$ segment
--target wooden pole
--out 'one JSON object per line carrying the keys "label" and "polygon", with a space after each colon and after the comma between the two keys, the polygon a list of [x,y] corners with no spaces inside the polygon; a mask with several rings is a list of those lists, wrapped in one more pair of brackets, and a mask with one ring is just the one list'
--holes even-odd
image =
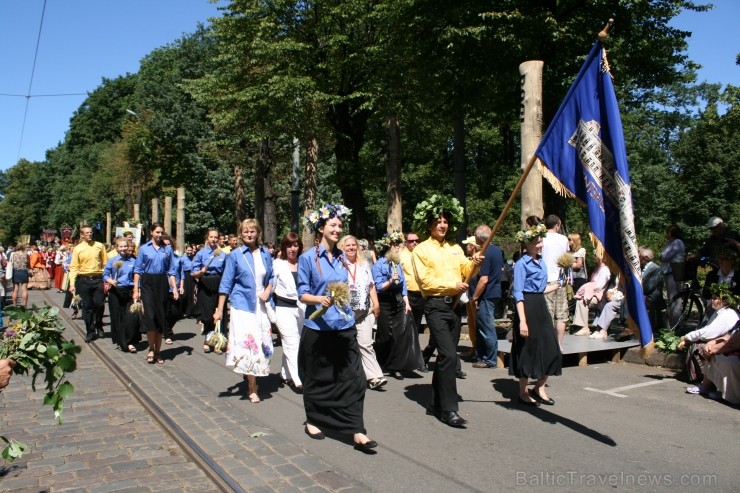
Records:
{"label": "wooden pole", "polygon": [[172,229],[172,196],[165,196],[164,226],[165,232],[171,235]]}
{"label": "wooden pole", "polygon": [[136,203],[134,203],[133,215],[134,223],[137,224],[140,222],[140,204]]}
{"label": "wooden pole", "polygon": [[111,244],[111,237],[112,233],[111,229],[112,225],[112,216],[111,212],[107,212],[106,215],[106,244]]}
{"label": "wooden pole", "polygon": [[185,187],[177,187],[177,198],[176,221],[177,236],[176,237],[177,245],[181,252],[185,252]]}
{"label": "wooden pole", "polygon": [[[521,123],[521,139],[522,169],[527,165],[526,159],[536,151],[542,136],[542,83],[543,61],[536,60],[523,62],[518,68],[521,76],[522,100],[520,117]],[[538,169],[532,170],[522,188],[521,201],[521,224],[524,224],[527,217],[534,215],[541,218],[544,214],[542,176]]]}
{"label": "wooden pole", "polygon": [[159,222],[159,213],[158,202],[158,198],[152,198],[151,202],[151,206],[152,222]]}

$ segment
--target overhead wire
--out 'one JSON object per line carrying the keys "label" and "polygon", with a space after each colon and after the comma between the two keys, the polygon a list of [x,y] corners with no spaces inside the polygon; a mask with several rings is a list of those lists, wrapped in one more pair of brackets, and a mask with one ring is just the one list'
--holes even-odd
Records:
{"label": "overhead wire", "polygon": [[39,49],[47,0],[44,0],[42,10],[35,51],[31,74],[28,89],[26,96],[26,102],[18,150],[16,161],[20,160],[20,156],[21,152],[24,134],[31,93],[35,72],[36,65]]}

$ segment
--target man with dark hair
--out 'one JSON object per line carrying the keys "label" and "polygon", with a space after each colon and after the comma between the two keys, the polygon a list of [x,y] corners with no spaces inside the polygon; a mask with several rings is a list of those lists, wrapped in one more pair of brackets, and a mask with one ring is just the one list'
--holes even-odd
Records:
{"label": "man with dark hair", "polygon": [[542,259],[547,267],[548,275],[547,284],[559,284],[559,288],[544,295],[557,332],[558,342],[561,347],[569,314],[564,271],[558,264],[558,259],[569,250],[568,238],[560,233],[562,225],[560,218],[556,215],[552,214],[545,217],[544,224],[547,229],[547,236],[543,238]]}
{"label": "man with dark hair", "polygon": [[432,381],[432,398],[427,410],[442,422],[453,427],[462,427],[468,422],[458,414],[458,397],[456,384],[457,344],[460,335],[462,307],[458,303],[458,297],[468,290],[468,284],[463,281],[484,258],[476,255],[469,261],[460,247],[446,238],[454,236],[455,227],[462,222],[463,210],[455,198],[434,195],[430,199],[418,204],[414,215],[421,224],[417,223],[417,232],[429,234],[428,238],[413,250],[413,263],[417,282],[422,294],[426,299],[424,312],[428,326],[438,348],[438,354]]}
{"label": "man with dark hair", "polygon": [[[495,368],[497,364],[497,354],[498,342],[495,324],[495,309],[502,297],[501,286],[501,277],[503,266],[503,254],[500,248],[491,242],[484,253],[484,260],[481,267],[479,279],[471,302],[475,303],[477,311],[476,326],[477,326],[476,351],[477,361],[472,364],[473,368]],[[484,224],[478,227],[475,232],[475,241],[480,247],[487,241],[491,234],[491,228]]]}
{"label": "man with dark hair", "polygon": [[81,228],[81,241],[73,250],[69,271],[70,293],[79,295],[82,305],[83,318],[85,322],[86,330],[85,342],[90,342],[95,339],[103,336],[103,318],[105,306],[105,295],[103,285],[103,271],[107,261],[107,255],[104,245],[93,240],[92,226],[86,225]]}

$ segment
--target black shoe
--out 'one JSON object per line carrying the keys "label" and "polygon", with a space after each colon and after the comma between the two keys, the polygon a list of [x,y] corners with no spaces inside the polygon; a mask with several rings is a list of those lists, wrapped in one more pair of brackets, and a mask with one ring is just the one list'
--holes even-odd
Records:
{"label": "black shoe", "polygon": [[354,449],[360,451],[364,453],[369,453],[373,449],[377,447],[377,442],[373,440],[369,440],[369,441],[361,444],[356,442],[354,444]]}
{"label": "black shoe", "polygon": [[391,371],[391,376],[398,380],[404,380],[404,375],[399,371],[393,371],[392,373]]}
{"label": "black shoe", "polygon": [[429,368],[427,364],[425,364],[420,368],[417,370],[422,373],[427,373],[429,372]]}
{"label": "black shoe", "polygon": [[518,398],[518,403],[534,407],[539,407],[540,405],[541,404],[537,401],[530,401],[523,399],[520,395]]}
{"label": "black shoe", "polygon": [[103,329],[97,329],[96,332],[96,337],[99,338],[104,338],[104,333]]}
{"label": "black shoe", "polygon": [[87,343],[89,343],[95,340],[96,339],[96,335],[93,333],[89,333],[85,335],[84,340]]}
{"label": "black shoe", "polygon": [[455,410],[450,412],[443,412],[437,417],[441,422],[449,426],[458,428],[463,427],[467,424],[467,420],[463,419]]}
{"label": "black shoe", "polygon": [[307,426],[304,426],[304,430],[307,435],[311,438],[317,440],[321,440],[325,439],[325,434],[321,431],[312,434],[308,429]]}
{"label": "black shoe", "polygon": [[467,377],[467,373],[461,370],[460,370],[456,372],[456,378],[460,379],[464,379]]}
{"label": "black shoe", "polygon": [[531,397],[540,403],[551,406],[555,404],[554,400],[550,398],[546,399],[542,398],[539,394],[539,392],[535,392],[534,390],[530,390],[529,392],[530,396]]}

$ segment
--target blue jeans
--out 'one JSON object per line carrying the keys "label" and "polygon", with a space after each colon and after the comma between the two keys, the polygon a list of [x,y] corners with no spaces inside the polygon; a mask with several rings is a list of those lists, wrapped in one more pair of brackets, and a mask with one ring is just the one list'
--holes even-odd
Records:
{"label": "blue jeans", "polygon": [[497,361],[498,340],[495,325],[495,307],[499,301],[496,297],[489,299],[480,299],[478,304],[477,325],[477,337],[476,350],[478,361],[483,362],[492,367],[496,367]]}

